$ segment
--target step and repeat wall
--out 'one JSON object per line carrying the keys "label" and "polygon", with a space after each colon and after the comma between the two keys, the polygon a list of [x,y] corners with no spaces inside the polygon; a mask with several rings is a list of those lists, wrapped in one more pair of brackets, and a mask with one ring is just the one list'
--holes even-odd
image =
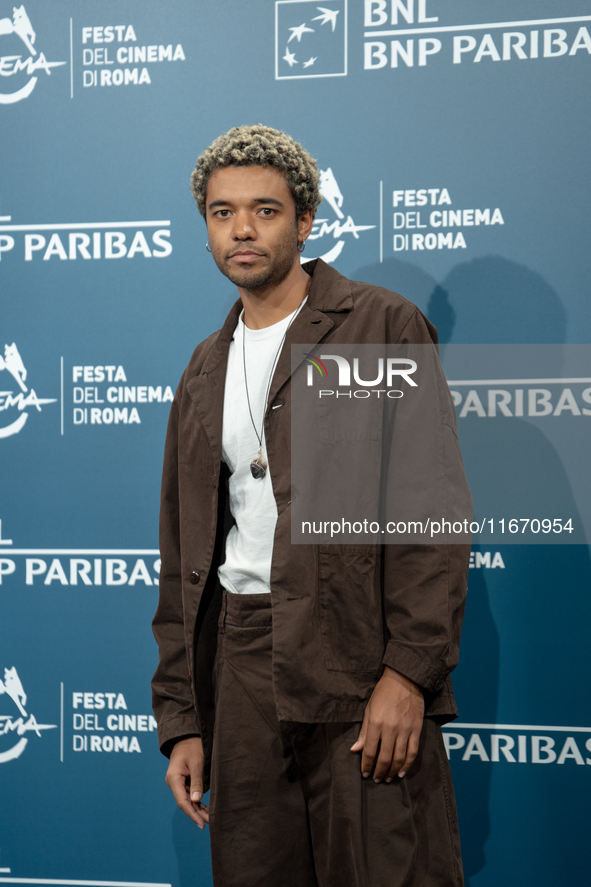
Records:
{"label": "step and repeat wall", "polygon": [[[0,337],[0,883],[211,885],[208,838],[180,813],[163,781],[166,763],[158,750],[148,684],[158,656],[149,625],[156,605],[159,564],[157,530],[160,467],[167,416],[178,379],[196,344],[220,326],[237,294],[205,251],[206,231],[189,191],[189,178],[197,156],[216,136],[237,124],[261,122],[292,134],[318,159],[324,196],[305,255],[323,258],[344,274],[398,291],[418,305],[438,327],[443,351],[458,344],[552,345],[547,362],[519,377],[488,349],[486,375],[461,375],[455,398],[472,483],[494,486],[506,467],[516,490],[523,465],[536,475],[523,494],[560,485],[571,490],[553,514],[511,509],[497,517],[575,519],[567,505],[590,480],[585,444],[591,409],[591,368],[585,354],[569,377],[562,353],[590,341],[589,78],[591,67],[591,9],[585,0],[125,0],[28,0],[21,6],[0,0]],[[585,533],[557,544],[504,544],[498,525],[472,554],[461,663],[454,676],[461,718],[445,730],[456,786],[467,882],[474,887],[585,883],[591,750],[589,633],[591,562]],[[556,433],[577,446],[554,446]]]}

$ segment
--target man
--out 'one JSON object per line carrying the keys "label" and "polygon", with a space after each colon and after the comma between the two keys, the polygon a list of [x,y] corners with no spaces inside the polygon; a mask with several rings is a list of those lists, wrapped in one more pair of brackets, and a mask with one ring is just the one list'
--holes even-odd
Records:
{"label": "man", "polygon": [[[215,887],[289,887],[398,887],[457,887],[463,883],[453,790],[439,725],[457,715],[448,675],[456,663],[468,565],[466,545],[292,545],[290,531],[290,452],[291,344],[434,343],[436,330],[410,302],[383,289],[350,281],[320,260],[301,266],[300,258],[320,200],[317,166],[306,151],[285,134],[261,125],[237,127],[217,139],[200,157],[192,178],[193,193],[207,226],[208,247],[220,271],[236,284],[240,296],[221,329],[198,346],[180,382],[170,414],[162,482],[160,603],[153,623],[161,659],[152,684],[161,750],[171,758],[166,779],[180,808],[200,827],[210,824]],[[448,428],[456,429],[449,396],[442,406]],[[211,777],[211,807],[201,803]]]}

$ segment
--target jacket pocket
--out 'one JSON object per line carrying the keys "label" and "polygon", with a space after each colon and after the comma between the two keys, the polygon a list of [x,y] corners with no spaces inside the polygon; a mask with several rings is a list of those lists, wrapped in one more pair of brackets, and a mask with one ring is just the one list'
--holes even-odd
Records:
{"label": "jacket pocket", "polygon": [[383,624],[379,572],[378,547],[371,545],[319,545],[318,593],[320,626],[324,657],[328,670],[347,672],[377,672],[380,668],[385,645]]}

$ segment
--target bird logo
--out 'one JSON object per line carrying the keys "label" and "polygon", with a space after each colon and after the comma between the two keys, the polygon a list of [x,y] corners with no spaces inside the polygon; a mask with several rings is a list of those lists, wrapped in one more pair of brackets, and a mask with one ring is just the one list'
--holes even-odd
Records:
{"label": "bird logo", "polygon": [[288,43],[295,39],[299,42],[301,42],[302,35],[307,32],[310,33],[314,33],[314,29],[306,27],[306,23],[304,23],[296,27],[289,28],[291,35],[288,40]]}
{"label": "bird logo", "polygon": [[317,7],[321,14],[312,19],[313,21],[320,20],[322,25],[326,24],[330,22],[332,26],[332,31],[335,32],[336,23],[339,10],[333,10],[322,7]]}
{"label": "bird logo", "polygon": [[276,0],[276,79],[292,79],[302,77],[344,76],[346,72],[346,24],[347,0],[329,0],[330,6],[317,5],[315,0]]}

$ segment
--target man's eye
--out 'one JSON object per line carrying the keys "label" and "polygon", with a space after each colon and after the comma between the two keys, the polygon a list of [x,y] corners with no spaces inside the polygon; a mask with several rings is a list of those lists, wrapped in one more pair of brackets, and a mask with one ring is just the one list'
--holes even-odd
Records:
{"label": "man's eye", "polygon": [[220,218],[227,218],[227,215],[228,217],[230,211],[226,209],[223,209],[216,212],[215,215]]}
{"label": "man's eye", "polygon": [[274,209],[266,207],[263,207],[260,211],[264,216],[269,217],[270,217],[275,214],[276,211]]}

